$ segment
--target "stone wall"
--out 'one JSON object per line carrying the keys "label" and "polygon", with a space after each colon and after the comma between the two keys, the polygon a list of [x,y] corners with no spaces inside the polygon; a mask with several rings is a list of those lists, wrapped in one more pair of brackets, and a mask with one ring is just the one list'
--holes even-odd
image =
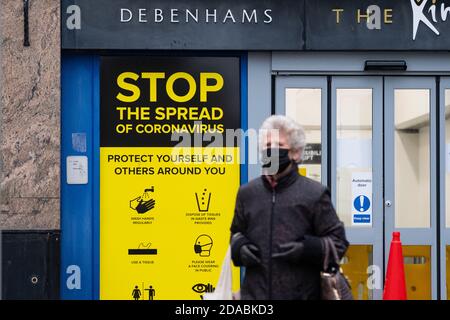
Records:
{"label": "stone wall", "polygon": [[2,165],[1,170],[1,186],[0,229],[59,229],[60,217],[60,98],[60,0],[29,0],[29,17],[30,47],[23,47],[24,34],[23,1],[0,0],[0,42],[1,80],[0,84],[1,100],[1,138],[0,145]]}

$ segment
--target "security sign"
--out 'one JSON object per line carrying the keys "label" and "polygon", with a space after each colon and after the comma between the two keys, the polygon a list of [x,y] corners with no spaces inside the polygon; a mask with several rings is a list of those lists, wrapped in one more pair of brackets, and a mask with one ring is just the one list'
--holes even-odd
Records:
{"label": "security sign", "polygon": [[[104,57],[101,62],[100,153],[100,299],[164,300],[199,299],[217,284],[223,262],[229,243],[231,221],[234,213],[235,196],[240,182],[239,147],[234,143],[221,146],[216,143],[226,135],[226,130],[240,128],[240,73],[239,58],[233,57],[198,58],[194,57]],[[233,268],[233,286],[236,291],[239,285],[239,268]],[[207,136],[216,138],[214,148],[210,144],[212,139],[202,139]]]}
{"label": "security sign", "polygon": [[361,225],[372,226],[372,172],[354,172],[352,175],[352,225]]}

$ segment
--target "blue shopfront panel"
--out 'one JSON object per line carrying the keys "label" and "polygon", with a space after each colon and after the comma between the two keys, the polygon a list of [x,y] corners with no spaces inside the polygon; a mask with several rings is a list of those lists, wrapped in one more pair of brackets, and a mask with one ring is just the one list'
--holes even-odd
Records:
{"label": "blue shopfront panel", "polygon": [[[94,256],[93,246],[95,201],[94,187],[96,179],[94,167],[94,108],[98,94],[93,94],[98,87],[98,57],[92,56],[72,55],[62,57],[62,102],[61,121],[62,125],[61,150],[61,268],[61,299],[90,299],[94,298],[93,292]],[[68,181],[72,173],[80,175],[87,174],[87,181],[75,182]],[[87,159],[87,166],[83,163],[83,159]],[[74,158],[75,163],[69,161]],[[67,167],[68,162],[72,168]]]}

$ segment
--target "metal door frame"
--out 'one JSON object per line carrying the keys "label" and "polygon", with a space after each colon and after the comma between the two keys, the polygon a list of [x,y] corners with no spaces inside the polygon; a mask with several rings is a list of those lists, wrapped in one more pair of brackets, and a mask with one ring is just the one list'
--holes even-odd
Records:
{"label": "metal door frame", "polygon": [[286,114],[285,90],[289,88],[321,89],[321,142],[322,146],[321,173],[321,178],[322,184],[327,185],[328,183],[328,170],[329,172],[328,163],[328,126],[326,125],[328,122],[328,100],[327,96],[328,92],[328,87],[327,77],[323,76],[276,76],[275,103],[275,114]]}
{"label": "metal door frame", "polygon": [[[385,201],[391,201],[392,206],[385,206],[385,263],[387,264],[389,252],[391,236],[393,231],[401,231],[401,237],[402,245],[427,245],[431,246],[431,299],[437,299],[437,275],[438,271],[437,260],[437,209],[436,202],[432,200],[437,198],[437,189],[436,178],[437,168],[436,164],[437,156],[436,128],[437,124],[436,91],[436,77],[404,77],[386,76],[384,79],[384,95],[385,99],[384,104],[384,134],[385,154],[384,158],[385,176]],[[395,174],[394,170],[395,166],[394,113],[394,89],[430,89],[430,133],[429,131],[430,142],[430,228],[396,228],[395,223]]]}
{"label": "metal door frame", "polygon": [[446,272],[447,268],[447,259],[446,246],[450,246],[450,228],[447,227],[446,214],[446,201],[450,201],[450,199],[446,199],[446,170],[447,172],[446,163],[446,133],[445,96],[446,89],[450,89],[450,77],[443,77],[438,79],[437,83],[439,91],[439,112],[438,116],[439,128],[438,136],[439,156],[439,163],[438,161],[439,169],[438,179],[439,187],[439,198],[438,200],[439,206],[440,246],[439,250],[440,256],[440,278],[441,288],[440,292],[442,301],[448,299],[446,287],[449,285]]}
{"label": "metal door frame", "polygon": [[383,196],[382,192],[383,188],[383,157],[383,142],[382,138],[383,122],[383,78],[380,76],[333,76],[331,88],[331,135],[332,139],[331,148],[331,186],[333,203],[336,205],[337,152],[337,89],[372,89],[372,227],[346,227],[346,234],[349,241],[352,245],[371,245],[373,250],[373,265],[379,268],[383,279],[375,279],[375,283],[381,283],[383,286],[373,288],[372,293],[374,301],[382,299],[382,295],[384,280],[383,253]]}
{"label": "metal door frame", "polygon": [[[383,176],[383,163],[382,154],[383,142],[382,138],[383,118],[382,114],[383,108],[383,94],[382,77],[378,76],[332,76],[277,76],[275,82],[275,114],[285,114],[285,89],[290,88],[322,88],[321,111],[321,124],[322,162],[322,183],[329,186],[332,192],[332,198],[334,205],[336,201],[336,97],[335,89],[340,88],[369,88],[373,89],[372,118],[372,148],[373,198],[372,228],[358,228],[346,227],[346,235],[352,245],[371,245],[373,249],[373,264],[379,267],[382,277],[384,277],[383,250],[383,200],[382,196]],[[383,287],[372,289],[373,299],[381,299]],[[383,284],[383,278],[379,283]]]}
{"label": "metal door frame", "polygon": [[[432,295],[432,299],[448,299],[446,291],[446,246],[450,244],[450,228],[446,228],[445,205],[445,174],[446,170],[445,139],[445,88],[450,89],[450,57],[447,53],[425,52],[388,52],[384,51],[376,52],[361,51],[361,52],[274,52],[267,55],[267,68],[272,72],[272,78],[277,85],[272,94],[279,96],[280,79],[293,79],[288,81],[294,82],[296,77],[300,78],[321,77],[331,80],[335,76],[345,76],[363,78],[369,76],[390,77],[394,78],[401,77],[413,79],[421,79],[425,76],[432,78],[435,83],[435,91],[436,95],[432,94],[433,103],[439,104],[439,109],[431,104],[433,132],[430,132],[430,137],[435,136],[435,146],[430,145],[430,154],[437,162],[431,160],[430,165],[434,166],[433,178],[430,182],[437,203],[435,210],[431,214],[433,219],[435,219],[431,233],[435,232],[433,239],[436,250],[432,250]],[[405,60],[408,67],[407,71],[364,71],[364,64],[366,60]],[[328,147],[332,139],[326,140],[322,131],[322,154],[330,159],[331,155]],[[276,113],[284,113],[284,105],[277,96],[275,102]],[[328,180],[332,180],[330,174],[331,164],[327,167],[323,161],[322,174],[328,174]],[[392,234],[386,231],[385,251],[387,255]],[[322,124],[326,116],[331,117],[332,108],[328,113],[322,113]],[[382,268],[387,260],[383,255]],[[383,111],[386,102],[383,97]],[[333,132],[328,125],[328,132]],[[382,93],[387,94],[387,88]],[[409,244],[406,238],[404,244]],[[384,114],[383,120],[388,115]],[[330,125],[330,119],[326,119]],[[439,266],[435,262],[439,260]],[[324,143],[328,143],[326,148]],[[437,242],[440,247],[436,247]]]}

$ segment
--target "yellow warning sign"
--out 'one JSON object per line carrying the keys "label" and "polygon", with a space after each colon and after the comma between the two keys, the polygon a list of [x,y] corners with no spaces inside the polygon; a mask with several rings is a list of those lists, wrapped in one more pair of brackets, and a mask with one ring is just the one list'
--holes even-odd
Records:
{"label": "yellow warning sign", "polygon": [[[219,277],[222,262],[229,244],[229,228],[234,208],[234,196],[239,184],[238,148],[230,148],[227,153],[228,157],[224,155],[211,159],[211,154],[202,162],[175,162],[179,157],[173,155],[173,148],[107,148],[101,148],[101,170],[100,239],[101,243],[100,260],[100,299],[135,299],[201,299],[203,292],[212,291]],[[236,290],[239,284],[239,270],[235,268],[233,277]],[[202,149],[192,149],[192,155],[202,154]],[[208,149],[209,153],[214,153],[213,149]],[[150,294],[153,289],[153,298]]]}
{"label": "yellow warning sign", "polygon": [[[239,129],[240,121],[239,78],[239,58],[196,58],[104,57],[101,65],[100,148],[100,299],[162,300],[173,299],[202,299],[204,294],[214,290],[220,275],[223,260],[229,245],[231,223],[234,212],[235,198],[240,182],[240,150],[236,143],[212,146],[203,143],[180,147],[179,141],[174,141],[174,134],[182,134],[183,139],[195,141],[199,134],[212,133],[225,137],[225,129]],[[239,290],[240,275],[239,268],[233,268],[233,288]]]}

